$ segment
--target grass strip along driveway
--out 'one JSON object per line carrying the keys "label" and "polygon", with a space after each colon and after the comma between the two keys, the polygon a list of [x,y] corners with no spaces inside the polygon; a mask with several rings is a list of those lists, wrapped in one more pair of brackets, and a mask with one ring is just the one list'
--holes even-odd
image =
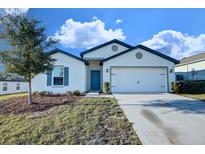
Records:
{"label": "grass strip along driveway", "polygon": [[128,121],[115,99],[105,98],[85,98],[77,96],[34,96],[34,105],[26,105],[27,96],[22,96],[17,98],[11,98],[0,102],[0,144],[142,144],[132,127],[131,123]]}
{"label": "grass strip along driveway", "polygon": [[187,97],[195,99],[202,101],[204,101],[205,103],[205,94],[179,94],[185,97]]}

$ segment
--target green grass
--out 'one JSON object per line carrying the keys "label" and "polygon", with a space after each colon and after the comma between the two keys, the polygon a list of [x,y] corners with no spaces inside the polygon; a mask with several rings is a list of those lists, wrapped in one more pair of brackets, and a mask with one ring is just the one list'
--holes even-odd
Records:
{"label": "green grass", "polygon": [[41,112],[28,113],[19,115],[0,115],[0,144],[142,144],[133,129],[131,123],[127,119],[117,103],[115,99],[89,98],[84,98],[71,105],[66,105],[56,106],[48,110]]}
{"label": "green grass", "polygon": [[27,95],[27,93],[17,93],[15,94],[10,94],[0,95],[0,101],[9,99],[14,97],[18,97]]}
{"label": "green grass", "polygon": [[180,95],[191,98],[203,101],[205,101],[205,94],[180,94]]}

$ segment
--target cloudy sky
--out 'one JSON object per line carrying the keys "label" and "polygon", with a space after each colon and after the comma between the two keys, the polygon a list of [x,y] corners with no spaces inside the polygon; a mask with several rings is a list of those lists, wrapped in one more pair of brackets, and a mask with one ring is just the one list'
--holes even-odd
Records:
{"label": "cloudy sky", "polygon": [[58,38],[60,41],[57,47],[79,56],[80,52],[110,40],[113,39],[118,39],[134,46],[140,44],[146,45],[151,48],[166,54],[174,58],[178,59],[205,51],[205,23],[204,19],[205,9],[28,9],[14,10],[7,10],[7,13],[26,13],[30,16],[41,20],[43,25],[47,27],[46,35],[53,37]]}

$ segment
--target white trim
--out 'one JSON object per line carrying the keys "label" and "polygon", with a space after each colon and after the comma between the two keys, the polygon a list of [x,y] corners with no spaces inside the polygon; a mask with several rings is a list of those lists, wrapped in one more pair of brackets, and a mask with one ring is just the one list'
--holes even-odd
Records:
{"label": "white trim", "polygon": [[63,69],[63,85],[54,85],[53,82],[54,82],[53,77],[54,79],[53,73],[53,69],[51,73],[52,75],[52,84],[51,84],[53,88],[63,88],[64,86],[64,66],[62,65],[55,65],[54,68],[57,67],[62,67]]}

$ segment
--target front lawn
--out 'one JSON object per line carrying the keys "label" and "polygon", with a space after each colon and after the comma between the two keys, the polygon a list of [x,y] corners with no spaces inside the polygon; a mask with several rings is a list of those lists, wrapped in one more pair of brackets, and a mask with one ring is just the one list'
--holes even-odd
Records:
{"label": "front lawn", "polygon": [[75,96],[57,96],[53,97],[49,96],[34,96],[34,104],[30,106],[26,104],[26,96],[15,98],[11,98],[0,102],[0,144],[142,144],[133,129],[131,123],[127,119],[117,103],[115,99],[105,98],[86,98]]}
{"label": "front lawn", "polygon": [[8,99],[15,97],[24,96],[28,94],[26,93],[15,93],[17,94],[12,94],[0,95],[0,101]]}
{"label": "front lawn", "polygon": [[205,94],[179,94],[185,97],[189,97],[195,99],[203,101],[205,101]]}

